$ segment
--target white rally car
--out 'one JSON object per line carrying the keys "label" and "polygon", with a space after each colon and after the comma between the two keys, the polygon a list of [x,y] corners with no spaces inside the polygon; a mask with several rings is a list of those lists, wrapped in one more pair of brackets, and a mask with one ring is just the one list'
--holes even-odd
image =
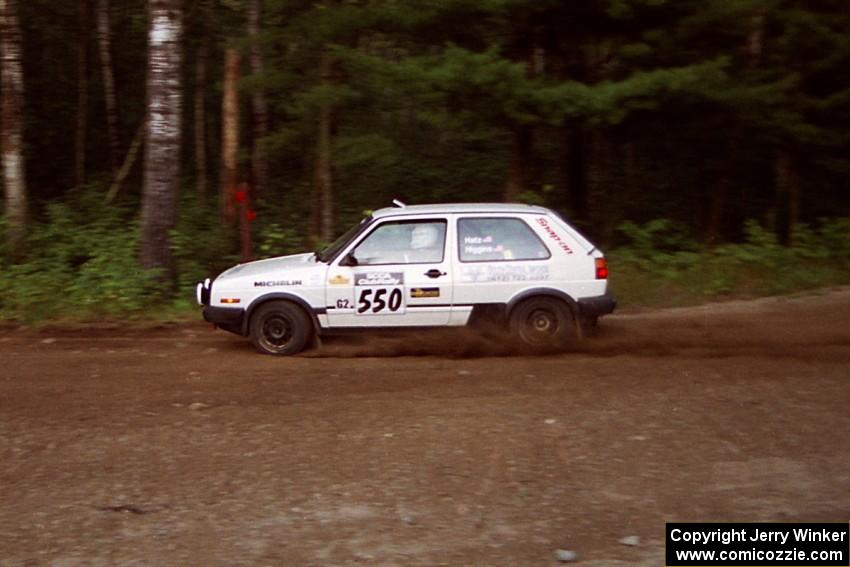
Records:
{"label": "white rally car", "polygon": [[475,325],[484,323],[502,325],[523,345],[534,350],[553,350],[581,335],[583,326],[595,325],[597,318],[614,310],[616,303],[607,288],[608,271],[603,253],[555,213],[543,207],[515,204],[454,204],[406,206],[395,200],[396,206],[376,211],[320,252],[278,257],[238,265],[197,286],[197,301],[204,306],[203,318],[230,332],[249,337],[261,354],[291,355],[303,350],[319,335],[341,331]]}

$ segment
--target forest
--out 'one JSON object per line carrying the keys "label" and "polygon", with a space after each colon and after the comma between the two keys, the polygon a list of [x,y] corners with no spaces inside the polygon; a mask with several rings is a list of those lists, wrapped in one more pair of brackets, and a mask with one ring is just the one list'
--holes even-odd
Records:
{"label": "forest", "polygon": [[842,0],[0,0],[2,173],[4,198],[0,228],[0,320],[42,320],[71,315],[105,317],[190,307],[193,283],[239,261],[316,249],[373,209],[388,206],[394,198],[410,203],[499,201],[541,204],[556,209],[611,255],[614,290],[629,303],[675,303],[728,295],[777,293],[850,282],[850,11]]}

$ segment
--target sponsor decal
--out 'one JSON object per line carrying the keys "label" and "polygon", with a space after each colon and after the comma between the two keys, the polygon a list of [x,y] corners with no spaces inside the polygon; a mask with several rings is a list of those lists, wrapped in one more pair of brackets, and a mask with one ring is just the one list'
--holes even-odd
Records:
{"label": "sponsor decal", "polygon": [[503,245],[493,245],[493,237],[491,236],[480,237],[474,236],[466,236],[463,241],[464,247],[464,254],[471,256],[489,254],[499,254],[501,258],[504,256],[505,250]]}
{"label": "sponsor decal", "polygon": [[463,268],[461,276],[463,282],[509,282],[542,281],[548,280],[550,276],[549,271],[549,267],[545,265],[534,265],[530,266],[516,265],[489,265],[487,266],[468,266]]}
{"label": "sponsor decal", "polygon": [[353,300],[356,315],[380,315],[403,314],[405,310],[404,281],[404,272],[375,271],[358,273],[354,275],[355,283]]}
{"label": "sponsor decal", "polygon": [[302,285],[302,280],[276,280],[272,281],[254,281],[254,287],[267,287],[290,286],[298,286]]}
{"label": "sponsor decal", "polygon": [[404,300],[403,287],[399,286],[386,287],[372,286],[364,286],[359,289],[356,299],[356,315],[373,315],[404,314]]}
{"label": "sponsor decal", "polygon": [[573,254],[572,249],[550,225],[546,218],[540,217],[536,221],[544,230],[551,239],[556,242],[559,247],[567,254]]}
{"label": "sponsor decal", "polygon": [[431,287],[427,288],[412,288],[410,294],[412,298],[431,298],[440,297],[440,288],[436,287]]}
{"label": "sponsor decal", "polygon": [[360,273],[355,275],[355,286],[394,286],[403,284],[403,272],[393,272],[379,271],[377,272],[372,272]]}
{"label": "sponsor decal", "polygon": [[329,285],[345,285],[350,283],[350,279],[340,274],[338,274],[328,280]]}

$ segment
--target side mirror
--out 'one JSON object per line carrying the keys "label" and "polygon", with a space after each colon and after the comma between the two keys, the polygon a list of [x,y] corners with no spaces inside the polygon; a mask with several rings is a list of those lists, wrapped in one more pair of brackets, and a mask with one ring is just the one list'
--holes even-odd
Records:
{"label": "side mirror", "polygon": [[359,261],[355,258],[353,251],[345,255],[338,265],[343,266],[357,266]]}

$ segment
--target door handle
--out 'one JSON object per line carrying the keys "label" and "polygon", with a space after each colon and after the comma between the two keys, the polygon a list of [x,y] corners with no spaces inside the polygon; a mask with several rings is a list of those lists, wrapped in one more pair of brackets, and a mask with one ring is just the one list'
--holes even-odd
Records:
{"label": "door handle", "polygon": [[440,270],[436,269],[430,269],[423,274],[427,276],[427,277],[432,278],[436,278],[447,275],[446,274],[446,272],[441,272]]}

